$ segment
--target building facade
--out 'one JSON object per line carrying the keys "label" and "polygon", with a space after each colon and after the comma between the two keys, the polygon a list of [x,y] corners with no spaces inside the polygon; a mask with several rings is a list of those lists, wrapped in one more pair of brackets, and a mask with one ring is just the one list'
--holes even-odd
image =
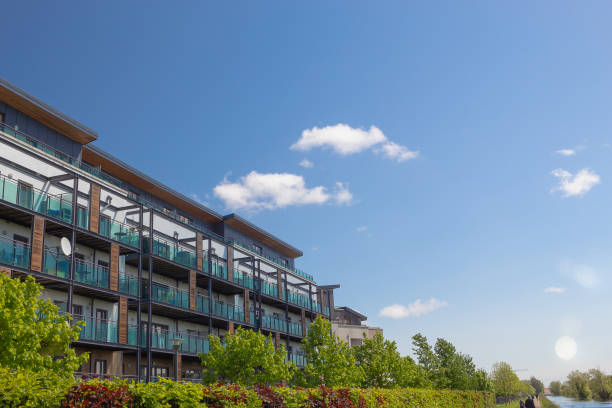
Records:
{"label": "building facade", "polygon": [[383,334],[382,328],[370,327],[362,323],[367,320],[366,316],[346,306],[344,307],[334,308],[332,322],[332,331],[334,335],[345,342],[351,347],[362,345],[363,343],[364,336],[369,339],[373,337],[378,333]]}
{"label": "building facade", "polygon": [[[300,343],[312,321],[318,316],[330,317],[336,285],[319,286],[312,276],[295,268],[295,259],[303,255],[301,251],[235,214],[223,216],[151,178],[91,144],[97,137],[96,133],[4,80],[0,80],[0,272],[15,277],[34,276],[44,287],[43,296],[53,301],[62,312],[69,312],[87,324],[74,346],[78,353],[90,352],[90,359],[77,374],[112,375],[149,380],[159,377],[179,378],[196,380],[201,377],[201,364],[196,354],[208,351],[208,334],[222,338],[239,326],[272,334],[276,346],[285,345],[289,359],[301,367],[305,362]],[[181,339],[177,355],[171,345]]]}

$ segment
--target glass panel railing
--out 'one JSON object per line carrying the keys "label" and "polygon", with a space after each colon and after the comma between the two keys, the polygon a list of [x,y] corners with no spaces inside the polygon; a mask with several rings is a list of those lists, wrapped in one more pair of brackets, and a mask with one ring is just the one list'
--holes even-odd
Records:
{"label": "glass panel railing", "polygon": [[81,340],[89,340],[113,343],[117,343],[118,335],[118,326],[115,321],[96,319],[90,317],[80,316],[74,316],[74,321],[83,321],[87,324],[81,331],[79,338]]}
{"label": "glass panel railing", "polygon": [[[189,293],[186,291],[180,290],[177,288],[167,287],[153,282],[153,295],[152,300],[158,302],[165,303],[174,306],[186,309],[189,309]],[[148,290],[145,282],[144,297],[146,300],[148,297]]]}
{"label": "glass panel railing", "polygon": [[77,259],[75,259],[75,263],[74,280],[80,283],[107,289],[109,288],[109,279],[110,273],[109,268],[101,265],[96,265],[95,263]]}
{"label": "glass panel railing", "polygon": [[133,346],[137,346],[138,344],[137,338],[138,336],[138,330],[137,326],[133,325],[128,325],[127,331],[128,339],[128,344]]}
{"label": "glass panel railing", "polygon": [[322,309],[321,304],[315,301],[312,301],[312,303],[311,310],[317,313],[321,314]]}
{"label": "glass panel railing", "polygon": [[227,266],[219,263],[213,262],[212,265],[212,275],[224,280],[228,280],[228,275]]}
{"label": "glass panel railing", "polygon": [[329,306],[325,306],[324,309],[324,314],[329,317],[330,315],[330,310]]}
{"label": "glass panel railing", "polygon": [[254,283],[254,278],[246,273],[242,272],[237,269],[233,269],[233,282],[237,284],[250,289],[253,290],[255,286]]}
{"label": "glass panel railing", "polygon": [[261,292],[266,295],[274,297],[278,297],[278,285],[264,281],[261,281]]}
{"label": "glass panel railing", "polygon": [[88,229],[89,227],[89,212],[87,209],[81,208],[77,208],[77,226],[83,229]]}
{"label": "glass panel railing", "polygon": [[196,310],[202,313],[208,314],[210,310],[210,307],[209,298],[205,296],[201,295],[197,295],[196,298]]}
{"label": "glass panel railing", "polygon": [[303,308],[310,309],[310,300],[308,296],[291,291],[288,291],[287,296],[287,300],[288,302]]}
{"label": "glass panel railing", "polygon": [[22,242],[13,240],[3,235],[0,238],[0,263],[11,266],[14,266],[26,269],[30,267],[30,246]]}
{"label": "glass panel railing", "polygon": [[301,353],[288,353],[288,360],[297,366],[301,368],[305,367],[306,365],[307,360],[305,355]]}
{"label": "glass panel railing", "polygon": [[243,309],[237,305],[227,304],[217,301],[213,301],[213,314],[220,317],[227,319],[232,320],[243,322],[245,318]]}
{"label": "glass panel railing", "polygon": [[148,253],[151,252],[156,255],[181,264],[191,268],[196,268],[196,256],[195,251],[177,242],[171,242],[155,237],[153,239],[153,250],[149,252],[149,239],[143,239],[143,251]]}
{"label": "glass panel railing", "polygon": [[69,278],[70,264],[70,257],[60,254],[51,251],[46,249],[44,252],[44,257],[43,268],[42,272],[49,275],[67,279]]}
{"label": "glass panel railing", "polygon": [[105,217],[100,217],[99,234],[106,237],[136,248],[138,247],[138,239],[139,235],[138,230],[135,226],[130,225],[111,220]]}
{"label": "glass panel railing", "polygon": [[[209,340],[204,336],[200,336],[183,332],[172,331],[168,330],[152,330],[151,346],[152,348],[173,351],[173,339],[177,338],[181,338],[182,342],[179,350],[183,353],[209,353]],[[142,333],[143,345],[146,345],[146,330],[143,328]]]}
{"label": "glass panel railing", "polygon": [[302,327],[301,323],[297,323],[289,321],[288,324],[288,333],[292,335],[301,337],[302,335]]}
{"label": "glass panel railing", "polygon": [[261,323],[261,327],[272,330],[283,332],[287,332],[287,321],[281,318],[270,316],[262,316]]}
{"label": "glass panel railing", "polygon": [[0,178],[0,199],[42,214],[68,223],[72,223],[72,195],[67,193],[61,194],[53,194],[28,186],[20,184],[15,180],[10,179],[2,175]]}
{"label": "glass panel railing", "polygon": [[138,296],[138,278],[128,275],[127,273],[119,272],[118,277],[118,291],[122,293],[127,294],[134,296]]}

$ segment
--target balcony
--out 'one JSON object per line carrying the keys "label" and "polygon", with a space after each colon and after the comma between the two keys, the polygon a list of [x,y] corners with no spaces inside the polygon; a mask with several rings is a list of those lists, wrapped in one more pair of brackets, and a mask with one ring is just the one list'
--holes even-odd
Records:
{"label": "balcony", "polygon": [[117,343],[118,339],[118,327],[117,322],[114,321],[97,319],[83,316],[74,316],[74,321],[83,321],[87,324],[81,331],[79,335],[79,340],[88,340],[111,343]]}
{"label": "balcony", "polygon": [[83,208],[77,207],[77,226],[83,229],[88,230],[89,228],[89,212],[87,209]]}
{"label": "balcony", "polygon": [[54,195],[32,187],[21,184],[4,176],[0,176],[0,199],[27,209],[59,220],[68,223],[72,223],[72,198],[71,194],[67,194]]}
{"label": "balcony", "polygon": [[329,317],[330,317],[330,310],[329,306],[325,306],[324,309],[324,314]]}
{"label": "balcony", "polygon": [[138,242],[139,234],[138,229],[134,226],[110,220],[109,218],[104,217],[100,217],[99,234],[113,240],[117,241],[135,248],[138,248]]}
{"label": "balcony", "polygon": [[310,300],[308,296],[291,291],[289,291],[287,295],[287,301],[295,305],[303,308],[310,309]]}
{"label": "balcony", "polygon": [[143,251],[148,253],[150,252],[155,255],[183,265],[191,269],[196,269],[196,255],[194,250],[178,243],[179,242],[171,242],[155,237],[153,239],[153,247],[152,251],[149,251],[149,239],[143,239]]}
{"label": "balcony", "polygon": [[261,327],[267,329],[283,332],[287,332],[287,320],[278,317],[268,316],[263,315],[261,321]]}
{"label": "balcony", "polygon": [[[152,290],[153,292],[152,301],[163,303],[173,306],[185,309],[189,309],[189,292],[175,288],[167,287],[154,282]],[[144,299],[148,299],[148,292],[147,283],[145,283],[145,287],[143,295]]]}
{"label": "balcony", "polygon": [[289,321],[288,324],[288,334],[293,335],[298,337],[302,337],[303,336],[302,331],[302,327],[301,323],[296,323]]}
{"label": "balcony", "polygon": [[244,322],[245,318],[244,312],[242,308],[236,305],[228,304],[223,303],[218,301],[213,301],[213,315],[226,319],[235,321]]}
{"label": "balcony", "polygon": [[278,298],[278,286],[277,284],[269,283],[265,281],[261,280],[261,293],[272,297]]}
{"label": "balcony", "polygon": [[321,314],[321,310],[322,310],[321,304],[315,301],[312,301],[311,304],[311,310],[317,313]]}
{"label": "balcony", "polygon": [[31,249],[29,245],[19,241],[15,241],[5,236],[0,236],[0,263],[10,266],[20,267],[18,268],[28,269],[30,265],[30,255]]}
{"label": "balcony", "polygon": [[291,362],[298,367],[302,368],[306,366],[307,361],[306,356],[302,353],[288,353],[287,358],[287,360]]}
{"label": "balcony", "polygon": [[199,312],[203,313],[208,314],[210,310],[209,298],[205,296],[201,295],[197,295],[196,298],[196,310]]}
{"label": "balcony", "polygon": [[[228,275],[227,266],[213,261],[212,264],[212,271],[211,275],[224,280],[228,280]],[[208,272],[208,264],[206,256],[204,259],[204,272]]]}
{"label": "balcony", "polygon": [[67,279],[69,278],[70,264],[70,257],[63,255],[48,249],[44,249],[44,257],[43,268],[42,272],[48,275],[62,278]]}
{"label": "balcony", "polygon": [[138,279],[128,275],[128,274],[119,271],[118,280],[118,291],[122,293],[134,296],[138,296]]}
{"label": "balcony", "polygon": [[93,263],[79,259],[75,259],[75,263],[74,280],[77,282],[106,289],[109,289],[109,279],[110,273],[109,268],[101,265],[97,265]]}
{"label": "balcony", "polygon": [[[166,330],[153,329],[152,336],[151,347],[153,348],[171,351],[174,351],[173,346],[173,338],[182,338],[183,341],[179,350],[182,353],[193,353],[191,354],[205,353],[209,353],[209,341],[207,337],[181,332]],[[144,328],[141,335],[142,341],[142,345],[145,346],[146,342],[147,334]]]}
{"label": "balcony", "polygon": [[254,284],[254,278],[246,273],[240,271],[236,269],[233,269],[233,282],[239,285],[249,289],[254,290],[255,285]]}

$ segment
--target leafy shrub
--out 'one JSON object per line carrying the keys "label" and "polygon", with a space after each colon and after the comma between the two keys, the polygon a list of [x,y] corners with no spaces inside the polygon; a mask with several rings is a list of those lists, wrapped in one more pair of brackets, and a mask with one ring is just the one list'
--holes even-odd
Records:
{"label": "leafy shrub", "polygon": [[108,381],[92,380],[87,382],[74,385],[67,394],[62,402],[62,407],[77,408],[113,408],[134,407],[134,396],[129,391],[127,384],[120,381]]}
{"label": "leafy shrub", "polygon": [[135,403],[135,407],[142,408],[192,408],[205,407],[206,405],[202,404],[204,394],[202,385],[188,382],[174,381],[162,378],[159,382],[144,383],[138,384],[130,384],[130,391],[134,397]]}
{"label": "leafy shrub", "polygon": [[59,407],[63,396],[74,382],[74,379],[66,379],[44,372],[33,372],[23,369],[11,369],[0,367],[0,408],[28,407],[33,408],[50,408]]}

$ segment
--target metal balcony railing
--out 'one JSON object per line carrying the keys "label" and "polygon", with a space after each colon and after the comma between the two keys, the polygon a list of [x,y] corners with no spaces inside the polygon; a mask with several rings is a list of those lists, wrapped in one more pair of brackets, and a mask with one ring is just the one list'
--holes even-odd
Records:
{"label": "metal balcony railing", "polygon": [[6,236],[0,235],[0,263],[5,265],[18,267],[26,269],[30,267],[30,258],[31,248],[29,245],[22,242],[13,240]]}

